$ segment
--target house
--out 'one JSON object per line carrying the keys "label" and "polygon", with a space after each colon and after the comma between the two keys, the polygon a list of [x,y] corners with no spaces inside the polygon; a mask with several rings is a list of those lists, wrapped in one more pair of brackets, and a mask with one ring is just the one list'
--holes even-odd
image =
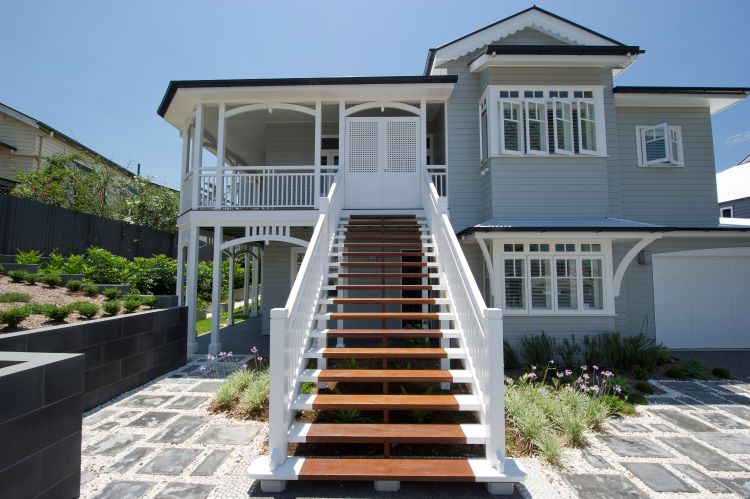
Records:
{"label": "house", "polygon": [[45,157],[57,154],[77,153],[98,158],[104,166],[124,176],[133,177],[133,173],[116,163],[102,156],[86,146],[56,129],[7,105],[0,103],[0,191],[10,191],[16,183],[16,171],[28,172],[43,166]]}
{"label": "house", "polygon": [[[280,490],[288,479],[372,479],[379,490],[395,490],[400,480],[467,480],[485,482],[492,493],[508,493],[524,473],[504,455],[502,341],[516,348],[524,336],[543,332],[559,339],[617,330],[626,335],[646,334],[672,348],[745,348],[749,346],[750,227],[722,227],[718,218],[710,117],[746,98],[749,88],[617,86],[614,79],[645,53],[639,47],[624,44],[535,6],[429,51],[423,76],[191,81],[171,81],[158,112],[182,134],[183,148],[178,285],[192,324],[195,317],[197,242],[201,229],[214,232],[214,283],[218,282],[223,257],[262,259],[264,329],[271,334],[271,383],[269,457],[254,462],[249,471],[266,491]],[[388,458],[391,443],[477,443],[486,451],[475,459],[345,459],[287,456],[288,442],[377,442]],[[306,409],[437,410],[476,414],[475,423],[436,430],[435,426],[376,424],[325,425],[294,423],[294,413]],[[451,388],[453,383],[468,383],[469,394],[401,396],[385,389],[384,394],[300,395],[300,383],[341,381],[397,383],[412,379]],[[419,355],[439,363],[440,371],[394,370],[388,360],[414,357],[416,350],[389,348],[388,340],[407,336],[431,342]],[[327,370],[329,359],[383,358],[383,370]],[[219,290],[215,287],[211,354],[221,350],[218,319]]]}
{"label": "house", "polygon": [[716,174],[716,178],[719,208],[721,218],[745,218],[750,219],[750,154],[737,165],[726,169]]}

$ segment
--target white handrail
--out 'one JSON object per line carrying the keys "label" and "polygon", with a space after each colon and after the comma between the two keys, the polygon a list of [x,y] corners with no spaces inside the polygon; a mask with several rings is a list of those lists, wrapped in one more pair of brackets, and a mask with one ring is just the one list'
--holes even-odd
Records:
{"label": "white handrail", "polygon": [[305,366],[304,353],[315,325],[314,319],[322,287],[326,282],[329,265],[329,254],[343,203],[343,176],[338,172],[327,196],[320,199],[320,213],[311,239],[284,308],[272,308],[270,316],[270,351],[269,450],[270,468],[274,469],[285,461],[287,454],[287,432],[293,418],[292,403],[298,392],[297,382]]}
{"label": "white handrail", "polygon": [[451,224],[447,212],[447,199],[439,195],[429,173],[425,172],[423,179],[422,204],[431,227],[439,273],[455,315],[455,326],[466,355],[466,368],[471,373],[473,390],[480,403],[480,420],[486,431],[486,458],[500,472],[504,472],[504,396],[502,311],[486,306]]}

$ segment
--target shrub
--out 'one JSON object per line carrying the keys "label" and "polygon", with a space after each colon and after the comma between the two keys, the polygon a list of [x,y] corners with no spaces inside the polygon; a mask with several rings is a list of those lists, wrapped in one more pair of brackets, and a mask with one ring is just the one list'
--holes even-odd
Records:
{"label": "shrub", "polygon": [[23,280],[29,285],[35,285],[39,278],[39,274],[31,273],[28,272],[24,274]]}
{"label": "shrub", "polygon": [[709,373],[708,369],[699,362],[693,359],[689,359],[681,362],[680,367],[686,377],[690,378],[701,379],[706,379]]}
{"label": "shrub", "polygon": [[26,274],[27,273],[21,270],[13,270],[7,273],[13,283],[20,283],[24,281],[24,278]]}
{"label": "shrub", "polygon": [[269,394],[270,384],[270,373],[268,369],[263,370],[252,372],[251,379],[249,384],[242,394],[240,400],[240,407],[246,414],[251,415],[259,413]]}
{"label": "shrub", "polygon": [[676,379],[683,380],[687,378],[685,374],[680,367],[674,367],[666,370],[664,374],[668,377],[671,378]]}
{"label": "shrub", "polygon": [[62,285],[62,280],[59,275],[51,274],[46,274],[41,279],[45,284],[51,288],[58,287]]}
{"label": "shrub", "polygon": [[131,313],[136,311],[140,307],[141,303],[140,298],[136,296],[128,296],[123,303],[123,307],[126,313]]}
{"label": "shrub", "polygon": [[110,300],[114,300],[119,298],[120,296],[120,291],[116,288],[105,288],[102,292],[106,299]]}
{"label": "shrub", "polygon": [[637,370],[641,373],[650,373],[659,365],[668,359],[665,347],[642,333],[636,336],[623,338],[618,331],[591,336],[585,336],[582,341],[584,358],[587,364],[597,364],[609,368],[621,370]]}
{"label": "shrub", "polygon": [[66,258],[63,268],[63,273],[72,274],[80,274],[84,273],[85,267],[85,261],[83,255],[71,255]]}
{"label": "shrub", "polygon": [[572,334],[569,340],[568,338],[563,339],[562,343],[557,348],[557,352],[564,367],[572,367],[576,365],[576,361],[581,351],[581,347]]}
{"label": "shrub", "polygon": [[119,284],[126,283],[128,279],[129,262],[125,258],[115,255],[106,250],[100,248],[92,247],[87,250],[84,272],[86,279],[98,284]]}
{"label": "shrub", "polygon": [[40,273],[47,274],[59,274],[63,273],[64,265],[64,257],[61,255],[55,253],[51,253],[48,257],[47,261],[42,265],[40,269]]}
{"label": "shrub", "polygon": [[555,350],[555,342],[554,338],[547,337],[543,331],[538,335],[528,335],[521,339],[522,347],[521,352],[524,357],[530,364],[537,365],[545,365],[554,358]]}
{"label": "shrub", "polygon": [[80,292],[83,287],[83,285],[81,281],[77,280],[71,280],[66,283],[66,288],[71,292]]}
{"label": "shrub", "polygon": [[632,391],[632,387],[629,384],[628,380],[621,376],[617,375],[610,377],[607,381],[608,386],[612,387],[616,386],[620,386],[621,390],[626,393],[630,393]]}
{"label": "shrub", "polygon": [[35,303],[30,303],[26,306],[29,308],[31,314],[42,315],[44,315],[44,306],[43,304]]}
{"label": "shrub", "polygon": [[41,255],[38,251],[34,250],[26,251],[26,252],[19,250],[16,255],[15,259],[16,263],[23,264],[38,264],[40,259]]}
{"label": "shrub", "polygon": [[90,302],[78,302],[75,308],[78,314],[82,317],[89,319],[93,318],[99,311],[99,307],[96,303]]}
{"label": "shrub", "polygon": [[730,373],[727,369],[719,367],[717,367],[711,370],[711,374],[719,378],[724,379],[731,379],[732,377]]}
{"label": "shrub", "polygon": [[128,282],[132,288],[144,293],[159,294],[175,294],[176,290],[176,273],[177,265],[176,260],[162,254],[147,258],[136,257],[131,263],[130,272],[130,279]]}
{"label": "shrub", "polygon": [[16,327],[31,314],[30,308],[26,306],[19,306],[17,307],[13,307],[0,311],[0,324],[5,324],[9,328],[14,328]]}
{"label": "shrub", "polygon": [[82,290],[85,295],[91,297],[97,296],[99,294],[99,290],[97,286],[95,284],[91,283],[87,283],[83,285]]}
{"label": "shrub", "polygon": [[0,303],[28,303],[31,297],[28,293],[16,292],[7,292],[5,293],[0,293]]}
{"label": "shrub", "polygon": [[655,389],[653,386],[646,382],[640,381],[642,382],[637,382],[635,385],[635,389],[644,394],[653,394],[655,393]]}
{"label": "shrub", "polygon": [[48,304],[43,306],[43,313],[50,321],[55,322],[62,322],[69,316],[72,311],[71,307],[66,305],[59,306],[54,304]]}
{"label": "shrub", "polygon": [[155,308],[158,304],[158,300],[155,296],[151,295],[145,295],[147,296],[142,296],[141,299],[142,304],[150,308],[151,309]]}
{"label": "shrub", "polygon": [[122,307],[122,303],[118,300],[113,300],[111,301],[107,301],[103,303],[102,308],[107,315],[113,316],[117,315],[120,311]]}
{"label": "shrub", "polygon": [[639,393],[635,392],[634,393],[630,393],[628,396],[628,401],[634,404],[643,405],[648,405],[648,401],[645,396]]}
{"label": "shrub", "polygon": [[517,369],[521,366],[516,352],[510,345],[507,340],[503,340],[504,366],[507,369]]}

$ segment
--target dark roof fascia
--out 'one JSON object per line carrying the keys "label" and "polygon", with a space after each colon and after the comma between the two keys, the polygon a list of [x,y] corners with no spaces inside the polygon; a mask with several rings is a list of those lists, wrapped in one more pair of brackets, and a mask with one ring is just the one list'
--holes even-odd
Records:
{"label": "dark roof fascia", "polygon": [[16,147],[6,143],[2,142],[0,142],[0,147],[2,147],[15,152],[17,149]]}
{"label": "dark roof fascia", "polygon": [[484,53],[489,54],[548,55],[621,55],[623,56],[646,53],[638,46],[623,46],[589,45],[489,45]]}
{"label": "dark roof fascia", "polygon": [[426,76],[429,76],[433,66],[435,57],[437,51],[436,47],[428,49],[428,54],[425,65],[424,72],[423,74]]}
{"label": "dark roof fascia", "polygon": [[432,76],[414,75],[410,76],[385,76],[363,77],[332,77],[298,78],[246,79],[202,80],[171,80],[157,111],[158,116],[164,117],[178,89],[183,88],[247,87],[292,86],[341,85],[418,84],[435,84],[456,83],[458,79],[456,75]]}
{"label": "dark roof fascia", "polygon": [[750,232],[750,227],[692,227],[688,226],[684,227],[679,227],[675,226],[669,227],[595,227],[587,226],[577,227],[567,226],[565,227],[469,227],[462,230],[457,234],[458,237],[479,232],[518,232],[522,233],[529,232],[594,232],[598,233],[605,232],[649,232],[653,233],[662,232],[688,231],[699,232],[719,232],[723,231],[732,232]]}
{"label": "dark roof fascia", "polygon": [[428,55],[428,59],[426,65],[425,74],[429,74],[432,68],[434,61],[434,52],[467,38],[487,29],[512,19],[528,12],[535,10],[550,16],[563,22],[613,43],[617,45],[624,46],[624,44],[620,42],[586,27],[541,8],[534,5],[531,7],[495,22],[491,24],[448,42],[434,49],[430,49],[431,51]]}
{"label": "dark roof fascia", "polygon": [[750,87],[673,87],[651,86],[616,86],[612,89],[614,93],[631,94],[690,94],[701,95],[705,94],[722,95],[746,95],[750,94]]}

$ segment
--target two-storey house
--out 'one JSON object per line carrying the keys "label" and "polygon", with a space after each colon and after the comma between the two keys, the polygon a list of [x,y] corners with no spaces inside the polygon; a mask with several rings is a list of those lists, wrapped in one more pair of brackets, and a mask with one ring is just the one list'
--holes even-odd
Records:
{"label": "two-storey house", "polygon": [[[619,87],[615,78],[645,53],[637,46],[626,45],[535,6],[429,51],[423,76],[195,81],[171,81],[159,111],[183,136],[179,282],[181,301],[190,307],[191,325],[195,318],[197,242],[200,230],[214,233],[214,278],[219,281],[222,257],[262,259],[264,329],[271,332],[271,409],[270,459],[255,462],[250,471],[269,490],[282,488],[287,479],[373,479],[379,489],[393,489],[400,480],[475,480],[489,483],[492,492],[504,492],[523,475],[503,453],[502,340],[517,347],[522,337],[542,332],[561,339],[617,330],[628,336],[642,332],[673,348],[734,348],[750,346],[750,228],[719,226],[710,117],[747,97],[749,88]],[[393,442],[482,444],[485,452],[473,459],[353,459],[334,461],[308,456],[287,457],[288,442],[380,443],[387,458]],[[294,422],[295,411],[346,409],[383,411],[382,424],[329,426]],[[388,412],[412,409],[475,414],[471,423],[419,429],[389,424]],[[299,394],[303,382],[384,382],[383,394]],[[405,395],[387,386],[411,380],[439,383],[443,394]],[[328,359],[383,359],[382,369],[327,370]],[[440,371],[393,369],[392,359],[434,359]],[[218,285],[214,290],[211,353],[220,351]],[[420,351],[388,347],[404,337],[430,342]]]}

